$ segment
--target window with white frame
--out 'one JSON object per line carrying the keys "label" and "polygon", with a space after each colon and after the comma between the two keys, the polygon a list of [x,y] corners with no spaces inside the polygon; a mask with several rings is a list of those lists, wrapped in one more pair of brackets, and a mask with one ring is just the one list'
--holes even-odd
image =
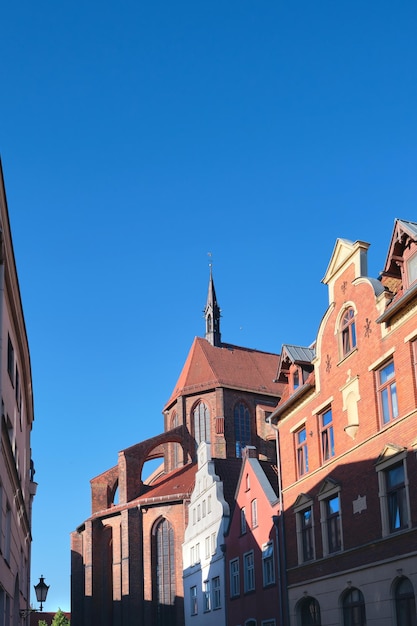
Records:
{"label": "window with white frame", "polygon": [[246,527],[246,508],[244,507],[242,507],[240,513],[240,527],[241,533],[242,535],[246,533],[247,528]]}
{"label": "window with white frame", "polygon": [[240,595],[240,577],[239,562],[239,558],[236,558],[230,561],[230,597],[236,597]]}
{"label": "window with white frame", "polygon": [[209,612],[211,609],[211,593],[210,582],[211,581],[207,580],[202,584],[204,585],[203,590],[203,608],[204,612]]}
{"label": "window with white frame", "polygon": [[4,556],[5,560],[9,563],[10,562],[11,540],[11,523],[12,519],[11,514],[11,509],[8,501],[6,507],[5,525],[5,529],[4,552]]}
{"label": "window with white frame", "polygon": [[254,558],[254,554],[252,550],[244,555],[243,559],[244,565],[244,592],[246,593],[255,590],[255,579]]}
{"label": "window with white frame", "polygon": [[212,533],[211,536],[211,553],[213,556],[216,552],[216,533]]}
{"label": "window with white frame", "polygon": [[210,540],[210,536],[209,536],[205,538],[205,559],[209,559],[211,555],[211,549]]}
{"label": "window with white frame", "polygon": [[354,309],[350,307],[346,309],[343,315],[340,328],[342,349],[342,356],[346,356],[348,354],[353,351],[356,346],[356,337],[355,314]]}
{"label": "window with white frame", "polygon": [[272,540],[262,545],[262,561],[263,579],[263,583],[264,587],[275,583],[274,553],[274,545]]}
{"label": "window with white frame", "polygon": [[326,479],[324,485],[320,491],[319,495],[321,519],[323,550],[323,555],[326,556],[336,552],[342,550],[342,534],[341,511],[340,486],[330,479]]}
{"label": "window with white frame", "polygon": [[197,586],[192,586],[190,589],[190,611],[191,615],[197,615],[198,613],[198,607],[197,590]]}
{"label": "window with white frame", "polygon": [[308,456],[307,437],[306,428],[304,427],[295,432],[296,459],[297,461],[297,471],[299,478],[309,471],[308,460]]}
{"label": "window with white frame", "polygon": [[257,503],[257,499],[253,499],[251,502],[251,522],[252,528],[254,528],[258,526],[258,518]]}
{"label": "window with white frame", "polygon": [[220,578],[221,577],[217,576],[212,578],[212,596],[213,610],[215,610],[221,608],[221,587]]}
{"label": "window with white frame", "polygon": [[391,360],[376,371],[377,383],[377,389],[379,404],[380,416],[382,425],[385,425],[399,416],[396,381],[394,365],[394,361]]}
{"label": "window with white frame", "polygon": [[333,409],[329,408],[320,415],[320,429],[321,447],[322,461],[323,463],[327,461],[335,455],[334,436],[333,422],[332,415],[332,410]]}
{"label": "window with white frame", "polygon": [[391,445],[386,447],[376,464],[376,469],[378,476],[382,529],[382,535],[387,536],[391,534],[405,529],[411,527],[411,520],[409,496],[409,486],[406,460],[407,450]]}

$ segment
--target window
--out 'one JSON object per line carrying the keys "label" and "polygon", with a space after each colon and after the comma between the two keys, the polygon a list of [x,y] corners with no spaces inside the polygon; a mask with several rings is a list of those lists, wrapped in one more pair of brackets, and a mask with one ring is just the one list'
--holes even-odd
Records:
{"label": "window", "polygon": [[328,552],[331,553],[341,550],[340,514],[340,505],[339,496],[337,495],[325,500],[328,546]]}
{"label": "window", "polygon": [[5,525],[5,529],[4,552],[4,557],[9,564],[10,560],[11,540],[11,509],[8,501],[6,507]]}
{"label": "window", "polygon": [[241,533],[242,535],[246,533],[246,511],[245,507],[242,507],[241,510],[240,515],[241,529]]}
{"label": "window", "polygon": [[197,591],[197,587],[193,585],[190,589],[190,609],[191,615],[197,615],[198,613],[198,608]]}
{"label": "window", "polygon": [[236,597],[240,595],[240,578],[239,563],[239,559],[237,558],[230,561],[230,597]]}
{"label": "window", "polygon": [[196,511],[195,506],[192,511],[192,515],[193,525],[197,524],[196,523]]}
{"label": "window", "polygon": [[258,520],[257,505],[257,501],[255,498],[251,503],[251,518],[252,528],[254,528],[258,526]]}
{"label": "window", "polygon": [[271,619],[269,620],[263,620],[262,622],[262,626],[276,626],[276,624],[275,619]]}
{"label": "window", "polygon": [[206,580],[203,584],[204,584],[203,597],[203,602],[204,612],[209,612],[211,609],[211,596],[210,585],[210,581]]}
{"label": "window", "polygon": [[321,526],[322,531],[323,557],[343,549],[342,544],[342,531],[341,514],[340,491],[340,487],[335,481],[328,477],[324,482],[319,492],[318,496],[320,504]]}
{"label": "window", "polygon": [[250,444],[251,439],[250,424],[250,415],[248,407],[242,403],[238,403],[234,409],[234,428],[236,452],[236,458],[242,458],[242,451],[246,446]]}
{"label": "window", "polygon": [[299,622],[300,626],[321,626],[321,621],[320,606],[318,602],[315,598],[311,597],[305,597],[297,606],[297,613],[299,617]]}
{"label": "window", "polygon": [[159,608],[169,614],[169,607],[174,606],[176,594],[175,585],[175,564],[174,533],[171,525],[165,518],[156,526],[155,537],[155,555],[158,575],[155,580],[156,588],[156,596]]}
{"label": "window", "polygon": [[10,338],[10,335],[8,335],[8,342],[7,363],[7,370],[11,381],[14,386],[14,350],[13,345]]}
{"label": "window", "polygon": [[334,442],[334,434],[332,418],[332,411],[333,410],[329,409],[320,415],[321,446],[322,458],[323,462],[327,461],[335,455]]}
{"label": "window", "polygon": [[194,436],[196,443],[197,448],[201,441],[210,442],[210,415],[209,410],[205,403],[200,402],[194,410]]}
{"label": "window", "polygon": [[381,420],[384,426],[392,420],[398,417],[398,406],[396,384],[394,366],[394,362],[390,361],[377,371],[377,379],[378,395],[380,408]]}
{"label": "window", "polygon": [[210,546],[210,536],[209,536],[205,538],[205,558],[208,559],[209,559],[211,555]]}
{"label": "window", "polygon": [[212,596],[213,610],[215,610],[221,608],[221,593],[220,578],[221,577],[217,576],[212,579]]}
{"label": "window", "polygon": [[411,522],[409,503],[408,481],[406,469],[406,457],[407,451],[388,446],[391,453],[385,459],[385,454],[381,455],[376,467],[378,474],[382,527],[382,535],[387,536],[392,533],[408,528]]}
{"label": "window", "polygon": [[407,262],[407,270],[408,286],[411,286],[417,279],[417,254],[413,254]]}
{"label": "window", "polygon": [[195,547],[195,562],[198,563],[200,562],[200,545],[198,542]]}
{"label": "window", "polygon": [[297,466],[298,476],[301,476],[308,472],[308,453],[306,428],[304,427],[295,433],[296,441],[296,448]]}
{"label": "window", "polygon": [[312,507],[310,506],[297,514],[298,518],[299,531],[301,547],[301,551],[299,548],[299,553],[301,553],[301,562],[306,562],[314,559],[314,545],[312,517]]}
{"label": "window", "polygon": [[196,561],[195,558],[195,548],[196,547],[192,546],[190,548],[190,564],[193,565],[194,565]]}
{"label": "window", "polygon": [[244,554],[244,589],[245,593],[251,591],[255,590],[255,582],[254,559],[254,555],[252,551]]}
{"label": "window", "polygon": [[342,318],[341,327],[342,353],[343,357],[344,356],[350,353],[356,346],[356,337],[355,318],[355,314],[353,308],[349,307],[345,312]]}
{"label": "window", "polygon": [[212,533],[211,536],[211,553],[213,556],[216,552],[216,533]]}
{"label": "window", "polygon": [[206,515],[206,500],[203,500],[202,505],[202,517],[204,518]]}
{"label": "window", "polygon": [[266,586],[273,584],[275,581],[274,556],[274,546],[272,541],[270,541],[262,546],[262,558],[263,580],[263,585]]}
{"label": "window", "polygon": [[365,604],[362,592],[358,589],[352,588],[346,592],[343,598],[343,626],[366,626],[366,621]]}
{"label": "window", "polygon": [[397,622],[398,626],[415,626],[417,622],[416,608],[414,590],[411,581],[405,577],[401,577],[397,583],[395,589],[395,603]]}

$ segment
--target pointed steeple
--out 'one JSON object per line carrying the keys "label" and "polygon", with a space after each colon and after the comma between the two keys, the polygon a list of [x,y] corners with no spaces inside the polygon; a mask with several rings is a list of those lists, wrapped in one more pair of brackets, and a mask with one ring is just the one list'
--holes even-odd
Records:
{"label": "pointed steeple", "polygon": [[217,347],[221,347],[220,319],[221,315],[221,311],[218,305],[214,285],[212,273],[212,266],[210,262],[210,272],[207,301],[204,312],[206,325],[205,339],[212,345]]}

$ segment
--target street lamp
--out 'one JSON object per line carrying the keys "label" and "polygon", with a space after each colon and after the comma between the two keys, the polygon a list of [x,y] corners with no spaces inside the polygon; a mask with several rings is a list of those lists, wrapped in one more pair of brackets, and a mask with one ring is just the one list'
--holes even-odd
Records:
{"label": "street lamp", "polygon": [[37,600],[40,604],[40,611],[42,611],[43,606],[42,606],[46,599],[49,588],[49,586],[45,584],[44,577],[41,575],[40,579],[38,584],[34,586],[35,591]]}
{"label": "street lamp", "polygon": [[[41,576],[38,584],[34,586],[35,591],[37,600],[40,604],[40,612],[43,608],[43,604],[46,600],[47,594],[50,587],[45,583],[43,575]],[[39,610],[35,608],[31,608],[29,609],[22,609],[19,611],[20,617],[26,617],[32,613]]]}

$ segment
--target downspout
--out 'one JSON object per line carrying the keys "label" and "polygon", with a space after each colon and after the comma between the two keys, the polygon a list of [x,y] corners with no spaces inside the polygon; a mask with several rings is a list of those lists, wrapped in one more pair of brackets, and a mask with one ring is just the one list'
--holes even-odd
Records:
{"label": "downspout", "polygon": [[[290,624],[289,610],[287,594],[287,565],[285,543],[285,531],[283,511],[283,498],[282,491],[281,468],[279,434],[278,428],[273,423],[270,415],[267,420],[275,432],[275,437],[277,461],[278,483],[279,509],[279,516],[273,516],[274,524],[276,528],[277,542],[278,571],[279,583],[280,616],[281,626]],[[285,597],[285,611],[283,604],[283,597]]]}

